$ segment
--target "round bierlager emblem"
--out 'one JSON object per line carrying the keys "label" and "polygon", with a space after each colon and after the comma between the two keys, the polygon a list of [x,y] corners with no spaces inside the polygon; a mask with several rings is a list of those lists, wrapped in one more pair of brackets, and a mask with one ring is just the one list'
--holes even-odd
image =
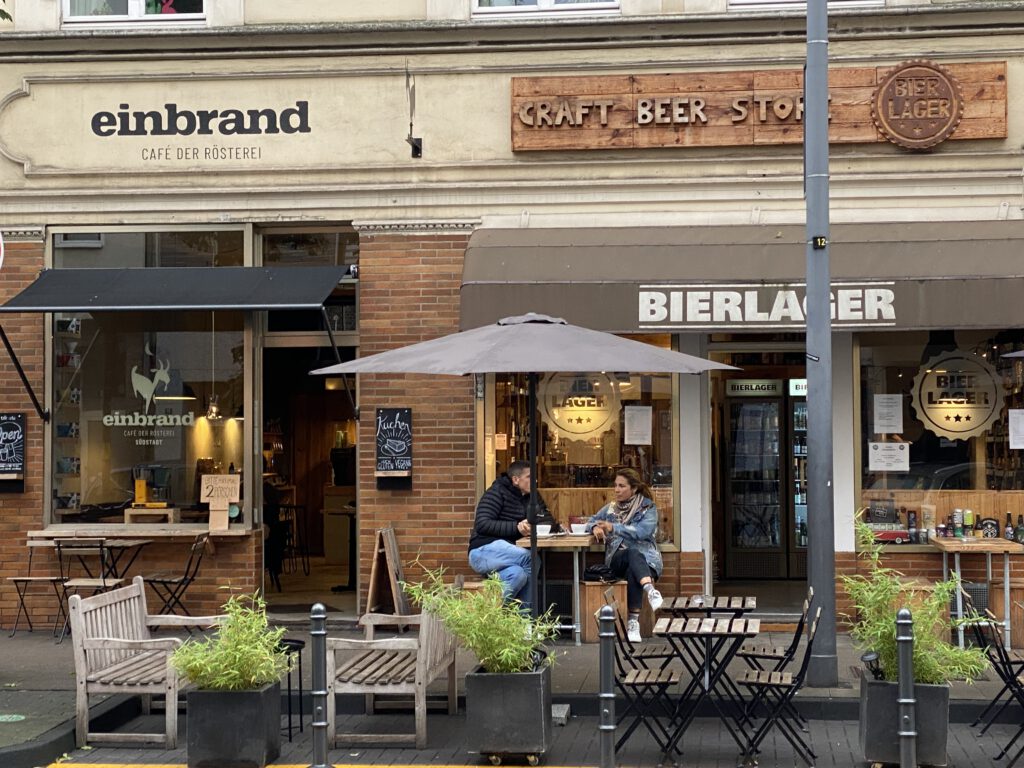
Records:
{"label": "round bierlager emblem", "polygon": [[977,355],[953,351],[939,354],[926,362],[913,380],[912,405],[919,419],[928,430],[939,436],[959,440],[981,435],[1000,417],[1004,400],[1001,377],[987,361]]}
{"label": "round bierlager emblem", "polygon": [[936,146],[951,136],[960,122],[963,112],[963,97],[960,84],[950,72],[938,64],[928,61],[909,61],[896,66],[885,75],[875,90],[872,100],[872,118],[879,132],[889,141],[906,149],[923,150]]}

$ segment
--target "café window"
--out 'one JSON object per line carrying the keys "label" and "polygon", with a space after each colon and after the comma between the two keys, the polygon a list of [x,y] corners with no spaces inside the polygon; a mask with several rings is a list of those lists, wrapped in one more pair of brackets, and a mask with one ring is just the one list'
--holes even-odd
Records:
{"label": "caf\u00e9 window", "polygon": [[54,234],[53,268],[215,267],[226,266],[242,266],[244,262],[244,232],[240,230],[212,230],[145,232],[75,232]]}
{"label": "caf\u00e9 window", "polygon": [[63,17],[65,21],[103,22],[110,21],[148,21],[173,22],[203,19],[205,0],[63,0]]}
{"label": "caf\u00e9 window", "polygon": [[1024,448],[1024,435],[1018,435],[1016,416],[1024,407],[1024,360],[1006,357],[1008,353],[1024,349],[1024,331],[961,330],[861,334],[860,340],[861,513],[879,530],[889,527],[903,531],[912,523],[931,532],[953,519],[954,510],[971,511],[970,520],[975,524],[988,520],[1001,531],[1008,513],[1016,524],[1018,515],[1024,514]]}
{"label": "caf\u00e9 window", "polygon": [[[659,512],[659,541],[670,542],[674,528],[673,457],[673,384],[671,375],[593,372],[576,374],[541,374],[538,381],[538,489],[549,509],[563,527],[588,517],[612,499],[611,490],[617,468],[634,467],[651,487]],[[495,470],[488,483],[516,460],[529,460],[529,428],[526,375],[496,375],[494,379],[492,416],[487,427],[487,454]]]}
{"label": "caf\u00e9 window", "polygon": [[[244,318],[240,312],[67,313],[54,315],[52,397],[53,429],[51,522],[123,523],[129,520],[135,506],[166,511],[166,522],[206,522],[209,510],[198,501],[202,474],[241,473],[244,463]],[[230,522],[246,522],[242,504],[229,509]]]}

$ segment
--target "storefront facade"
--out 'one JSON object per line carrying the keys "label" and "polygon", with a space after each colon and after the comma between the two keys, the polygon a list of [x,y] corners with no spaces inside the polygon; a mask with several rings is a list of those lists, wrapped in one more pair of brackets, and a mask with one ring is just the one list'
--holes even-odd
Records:
{"label": "storefront facade", "polygon": [[[312,368],[534,311],[734,364],[736,374],[674,377],[598,371],[547,377],[542,385],[541,491],[562,523],[597,510],[615,466],[635,465],[655,486],[668,593],[711,591],[717,579],[805,579],[806,534],[815,517],[800,494],[808,447],[800,438],[803,390],[802,15],[739,5],[688,12],[672,3],[610,2],[520,12],[468,1],[388,4],[394,20],[338,18],[326,7],[303,19],[258,2],[183,13],[182,25],[89,18],[74,1],[55,20],[15,6],[15,26],[0,29],[0,227],[6,244],[0,289],[7,310],[0,319],[46,419],[37,412],[12,363],[4,359],[0,409],[22,433],[23,466],[3,482],[0,572],[19,576],[29,532],[96,529],[155,539],[139,558],[140,573],[177,567],[182,543],[209,524],[202,475],[237,475],[239,492],[194,591],[198,609],[215,608],[226,580],[247,591],[263,585],[265,500],[287,489],[324,557],[331,496],[350,495],[358,514],[358,571],[364,596],[375,529],[392,524],[405,558],[463,573],[476,498],[502,468],[520,456],[528,419],[515,377],[361,377],[354,394],[359,420],[341,390],[305,384]],[[1017,243],[1022,235],[1018,31],[992,12],[915,10],[913,36],[899,7],[837,8],[855,29],[832,40],[831,139],[834,311],[835,549],[838,570],[853,569],[855,510],[912,509],[936,522],[964,506],[999,519],[1022,512],[1012,416],[1024,377],[1007,353],[1024,348]],[[377,478],[377,409],[411,409],[412,476],[396,486]],[[43,271],[120,270],[141,281],[87,292],[73,279],[56,295],[37,295]],[[937,575],[941,561],[924,546],[901,545],[900,562],[923,575]],[[181,510],[156,522],[125,522],[142,480],[151,507]],[[244,290],[241,281],[261,270],[271,288]],[[271,406],[280,387],[289,388],[289,410]],[[16,609],[14,593],[0,593],[1,615]],[[40,619],[53,611],[42,598],[32,604]]]}

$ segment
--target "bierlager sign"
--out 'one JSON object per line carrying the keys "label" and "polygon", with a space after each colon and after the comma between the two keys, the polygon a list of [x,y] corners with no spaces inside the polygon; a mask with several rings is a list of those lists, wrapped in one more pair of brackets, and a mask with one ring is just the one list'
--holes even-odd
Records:
{"label": "bierlager sign", "polygon": [[984,434],[999,417],[1004,403],[1001,376],[984,358],[970,353],[954,351],[941,353],[925,362],[914,378],[912,394],[912,405],[918,418],[929,431],[941,437],[957,440],[962,440]]}

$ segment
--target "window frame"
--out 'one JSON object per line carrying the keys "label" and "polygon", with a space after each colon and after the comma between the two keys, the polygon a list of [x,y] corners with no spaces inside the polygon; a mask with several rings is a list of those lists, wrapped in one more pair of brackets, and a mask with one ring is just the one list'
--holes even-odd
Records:
{"label": "window frame", "polygon": [[62,23],[77,25],[88,24],[150,24],[179,24],[191,22],[201,22],[206,20],[208,0],[203,0],[204,11],[200,13],[146,14],[145,9],[145,0],[127,0],[128,6],[128,14],[90,15],[71,15],[71,0],[61,0]]}
{"label": "window frame", "polygon": [[589,2],[575,3],[559,3],[555,0],[536,0],[534,4],[524,5],[504,5],[491,7],[481,5],[482,0],[473,0],[473,6],[472,13],[475,18],[498,17],[548,17],[555,14],[590,15],[611,15],[621,13],[621,0],[593,0]]}

